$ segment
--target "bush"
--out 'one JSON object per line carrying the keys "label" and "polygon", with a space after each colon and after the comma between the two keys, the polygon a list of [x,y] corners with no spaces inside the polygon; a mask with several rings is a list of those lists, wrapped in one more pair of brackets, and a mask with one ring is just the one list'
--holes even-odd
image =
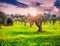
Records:
{"label": "bush", "polygon": [[13,25],[13,19],[11,17],[7,17],[7,21],[6,24],[9,25]]}

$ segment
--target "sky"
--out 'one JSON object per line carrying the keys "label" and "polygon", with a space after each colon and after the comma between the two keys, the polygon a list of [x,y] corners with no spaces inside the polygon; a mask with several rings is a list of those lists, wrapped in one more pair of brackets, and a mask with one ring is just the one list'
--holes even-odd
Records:
{"label": "sky", "polygon": [[57,9],[54,5],[55,0],[0,0],[0,11],[2,11],[6,13],[7,14],[23,14],[24,15],[31,14],[36,15],[34,14],[41,13],[41,15],[43,11],[49,11],[53,13],[53,14],[57,14],[59,10],[58,11],[58,7]]}

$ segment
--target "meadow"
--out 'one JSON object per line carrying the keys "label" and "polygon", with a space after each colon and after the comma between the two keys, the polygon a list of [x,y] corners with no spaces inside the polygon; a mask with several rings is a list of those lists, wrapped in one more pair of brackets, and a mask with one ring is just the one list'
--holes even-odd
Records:
{"label": "meadow", "polygon": [[46,25],[42,24],[43,30],[43,32],[39,32],[37,31],[38,29],[36,25],[35,24],[31,27],[30,27],[28,22],[26,26],[24,26],[24,24],[17,23],[15,22],[13,26],[3,26],[2,24],[2,29],[0,29],[0,46],[60,46],[60,26],[58,22],[58,20],[55,25],[48,23],[44,24]]}

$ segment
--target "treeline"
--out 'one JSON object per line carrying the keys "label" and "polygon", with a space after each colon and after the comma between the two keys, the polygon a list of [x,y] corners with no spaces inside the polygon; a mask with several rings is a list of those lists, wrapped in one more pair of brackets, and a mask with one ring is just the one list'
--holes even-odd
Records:
{"label": "treeline", "polygon": [[14,22],[18,23],[16,22],[18,22],[22,24],[23,22],[25,27],[26,25],[26,23],[29,22],[30,23],[30,27],[33,27],[31,26],[35,23],[38,28],[39,28],[38,31],[41,32],[42,30],[42,23],[44,23],[44,24],[48,22],[53,23],[53,25],[57,22],[55,21],[59,21],[59,25],[60,23],[60,17],[56,17],[56,15],[54,14],[51,15],[50,13],[46,14],[48,13],[45,13],[42,15],[39,14],[35,16],[28,14],[27,16],[25,15],[8,15],[3,12],[0,12],[0,27],[1,29],[1,25],[8,26],[13,25]]}

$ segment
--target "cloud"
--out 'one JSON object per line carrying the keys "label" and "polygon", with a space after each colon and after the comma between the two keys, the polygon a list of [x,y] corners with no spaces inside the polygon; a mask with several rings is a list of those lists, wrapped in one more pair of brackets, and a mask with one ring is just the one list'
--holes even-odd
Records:
{"label": "cloud", "polygon": [[[23,4],[27,4],[29,7],[26,7],[26,8],[17,7],[16,5],[11,5],[12,4],[2,3],[2,2],[0,2],[0,11],[4,11],[5,13],[7,13],[7,14],[24,14],[27,15],[29,13],[33,12],[36,13],[36,12],[40,12],[46,9],[51,9],[52,10],[52,13],[57,13],[58,12],[58,9],[53,6],[54,3],[53,4],[54,0],[47,1],[47,0],[43,1],[43,0],[35,0],[35,1],[29,0],[27,1],[27,0],[16,0],[17,2],[22,2]],[[32,2],[39,2],[39,3],[43,3],[43,4],[41,4],[41,5],[36,7],[32,3]],[[51,2],[48,4],[48,2]],[[46,3],[45,1],[47,1]],[[44,2],[44,3],[43,2]],[[35,12],[34,11],[35,11]]]}
{"label": "cloud", "polygon": [[0,0],[1,3],[6,3],[12,5],[19,6],[17,7],[25,8],[29,6],[25,4],[17,1],[18,0]]}
{"label": "cloud", "polygon": [[35,6],[40,7],[40,5],[42,5],[48,7],[53,6],[55,1],[56,0],[27,0],[29,1],[25,0],[18,0],[16,1],[21,2],[30,6],[30,7],[34,7]]}
{"label": "cloud", "polygon": [[[30,12],[28,11],[32,9],[30,8],[19,8],[13,5],[8,4],[4,3],[0,3],[0,5],[4,6],[2,7],[0,7],[0,11],[2,11],[6,13],[7,14],[17,14],[26,15]],[[6,7],[5,8],[5,6],[6,6]]]}

